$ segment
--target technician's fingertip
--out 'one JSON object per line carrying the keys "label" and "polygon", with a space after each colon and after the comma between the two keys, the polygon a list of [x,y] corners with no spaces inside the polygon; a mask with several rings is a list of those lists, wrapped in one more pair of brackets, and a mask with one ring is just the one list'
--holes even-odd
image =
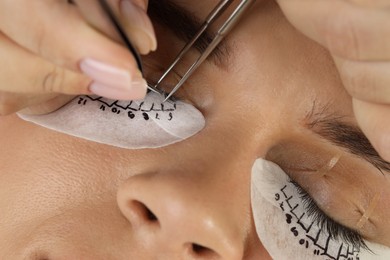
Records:
{"label": "technician's fingertip", "polygon": [[140,81],[138,83],[137,81],[132,83],[131,87],[127,89],[122,88],[118,88],[100,83],[98,82],[93,82],[90,86],[90,91],[96,95],[105,97],[109,99],[116,100],[137,100],[142,99],[145,97],[146,93],[146,89],[145,84],[147,84]]}
{"label": "technician's fingertip", "polygon": [[157,42],[154,29],[152,24],[145,10],[135,4],[130,0],[123,0],[120,7],[123,17],[126,23],[126,29],[131,35],[130,37],[133,43],[141,54],[146,54],[157,49]]}
{"label": "technician's fingertip", "polygon": [[145,98],[147,91],[147,83],[145,79],[141,78],[139,79],[134,79],[132,83],[131,100],[141,100]]}

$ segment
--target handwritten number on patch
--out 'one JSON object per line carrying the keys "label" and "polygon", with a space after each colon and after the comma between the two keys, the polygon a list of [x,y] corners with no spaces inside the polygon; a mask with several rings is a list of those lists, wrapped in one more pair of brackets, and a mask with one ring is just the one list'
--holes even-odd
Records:
{"label": "handwritten number on patch", "polygon": [[175,103],[172,107],[166,108],[163,103],[159,109],[154,103],[149,109],[142,108],[145,106],[145,102],[137,106],[133,101],[129,101],[128,104],[124,102],[115,101],[111,102],[106,101],[100,97],[84,96],[80,96],[78,102],[78,104],[83,106],[87,105],[88,101],[98,102],[101,104],[99,108],[102,111],[106,111],[108,108],[108,111],[116,115],[120,115],[123,111],[127,113],[128,118],[135,119],[138,115],[142,117],[145,121],[149,121],[151,118],[155,118],[157,120],[163,120],[172,121],[174,117],[174,112],[177,108]]}
{"label": "handwritten number on patch", "polygon": [[80,97],[78,103],[80,105],[86,105],[87,103],[87,99],[86,99],[82,97]]}

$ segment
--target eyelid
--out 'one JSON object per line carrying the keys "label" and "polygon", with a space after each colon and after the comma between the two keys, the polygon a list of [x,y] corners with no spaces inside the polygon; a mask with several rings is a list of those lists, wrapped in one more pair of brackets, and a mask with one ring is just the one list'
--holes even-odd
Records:
{"label": "eyelid", "polygon": [[291,171],[300,172],[318,173],[322,176],[326,175],[326,174],[334,169],[334,168],[338,163],[340,161],[341,155],[337,155],[333,157],[332,158],[328,163],[327,163],[323,166],[317,169],[309,168],[299,168],[287,167],[285,168]]}
{"label": "eyelid", "polygon": [[347,227],[339,223],[329,216],[323,212],[313,199],[296,181],[290,180],[297,190],[303,203],[308,215],[314,219],[321,228],[327,230],[331,237],[336,239],[340,239],[347,244],[352,245],[358,248],[362,248],[366,250],[371,251],[363,239],[363,238],[358,232]]}

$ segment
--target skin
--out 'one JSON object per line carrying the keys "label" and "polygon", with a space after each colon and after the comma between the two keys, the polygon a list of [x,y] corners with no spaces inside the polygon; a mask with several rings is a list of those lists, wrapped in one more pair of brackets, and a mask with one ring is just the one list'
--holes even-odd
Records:
{"label": "skin", "polygon": [[[0,210],[0,238],[6,238],[0,244],[0,259],[132,259],[249,259],[270,259],[255,232],[250,205],[250,173],[254,161],[260,157],[276,162],[289,172],[290,176],[308,191],[322,209],[334,219],[351,228],[356,228],[358,221],[378,193],[380,206],[374,209],[369,222],[359,231],[368,240],[390,246],[390,226],[388,221],[390,214],[388,173],[381,173],[371,164],[322,139],[306,127],[307,116],[313,109],[313,101],[320,107],[332,102],[328,112],[340,113],[349,124],[357,125],[352,106],[352,99],[344,88],[331,55],[321,46],[302,35],[287,21],[276,3],[269,1],[258,1],[229,37],[228,42],[234,49],[233,60],[228,67],[219,67],[210,61],[206,63],[193,75],[179,95],[195,105],[204,113],[207,121],[206,128],[198,134],[182,142],[161,149],[132,151],[94,143],[57,133],[23,121],[14,115],[0,118],[0,145],[8,149],[0,149]],[[159,73],[159,66],[163,67],[180,49],[180,41],[162,26],[155,26],[160,46],[159,51],[145,58],[148,78],[155,79]],[[195,7],[188,1],[181,2],[185,8],[193,9],[201,17],[217,2],[208,0]],[[335,167],[323,174],[316,174],[336,156],[341,157]],[[192,242],[209,248],[198,253],[190,250]],[[146,205],[158,219],[148,218],[144,207],[139,205]],[[179,66],[178,73],[185,69]]]}

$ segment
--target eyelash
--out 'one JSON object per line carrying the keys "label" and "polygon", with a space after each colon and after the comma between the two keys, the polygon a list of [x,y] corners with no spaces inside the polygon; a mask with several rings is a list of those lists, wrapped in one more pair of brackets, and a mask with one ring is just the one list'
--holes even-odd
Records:
{"label": "eyelash", "polygon": [[[162,68],[151,65],[147,63],[144,65],[148,67],[153,70],[152,77],[150,77],[154,80],[147,80],[148,83],[152,83],[151,85],[154,85],[153,82],[155,82],[154,77],[155,79],[155,75],[157,79],[166,71],[162,69]],[[172,90],[174,86],[171,85],[166,82],[171,80],[164,79],[159,85],[159,90],[163,91],[166,96]],[[181,101],[183,100],[180,94],[180,92],[181,94],[183,89],[185,89],[186,84],[182,84],[184,85],[173,95],[171,99],[175,101]],[[172,70],[171,72],[174,76],[176,81],[178,77],[180,81],[181,77],[176,70]],[[151,91],[150,89],[149,92]]]}
{"label": "eyelash", "polygon": [[371,251],[363,239],[362,236],[355,231],[340,224],[335,221],[326,215],[318,206],[315,202],[310,196],[299,184],[292,180],[290,180],[297,190],[309,217],[312,217],[313,219],[321,228],[326,230],[332,239],[340,239],[344,242],[357,248],[362,248],[366,250]]}

